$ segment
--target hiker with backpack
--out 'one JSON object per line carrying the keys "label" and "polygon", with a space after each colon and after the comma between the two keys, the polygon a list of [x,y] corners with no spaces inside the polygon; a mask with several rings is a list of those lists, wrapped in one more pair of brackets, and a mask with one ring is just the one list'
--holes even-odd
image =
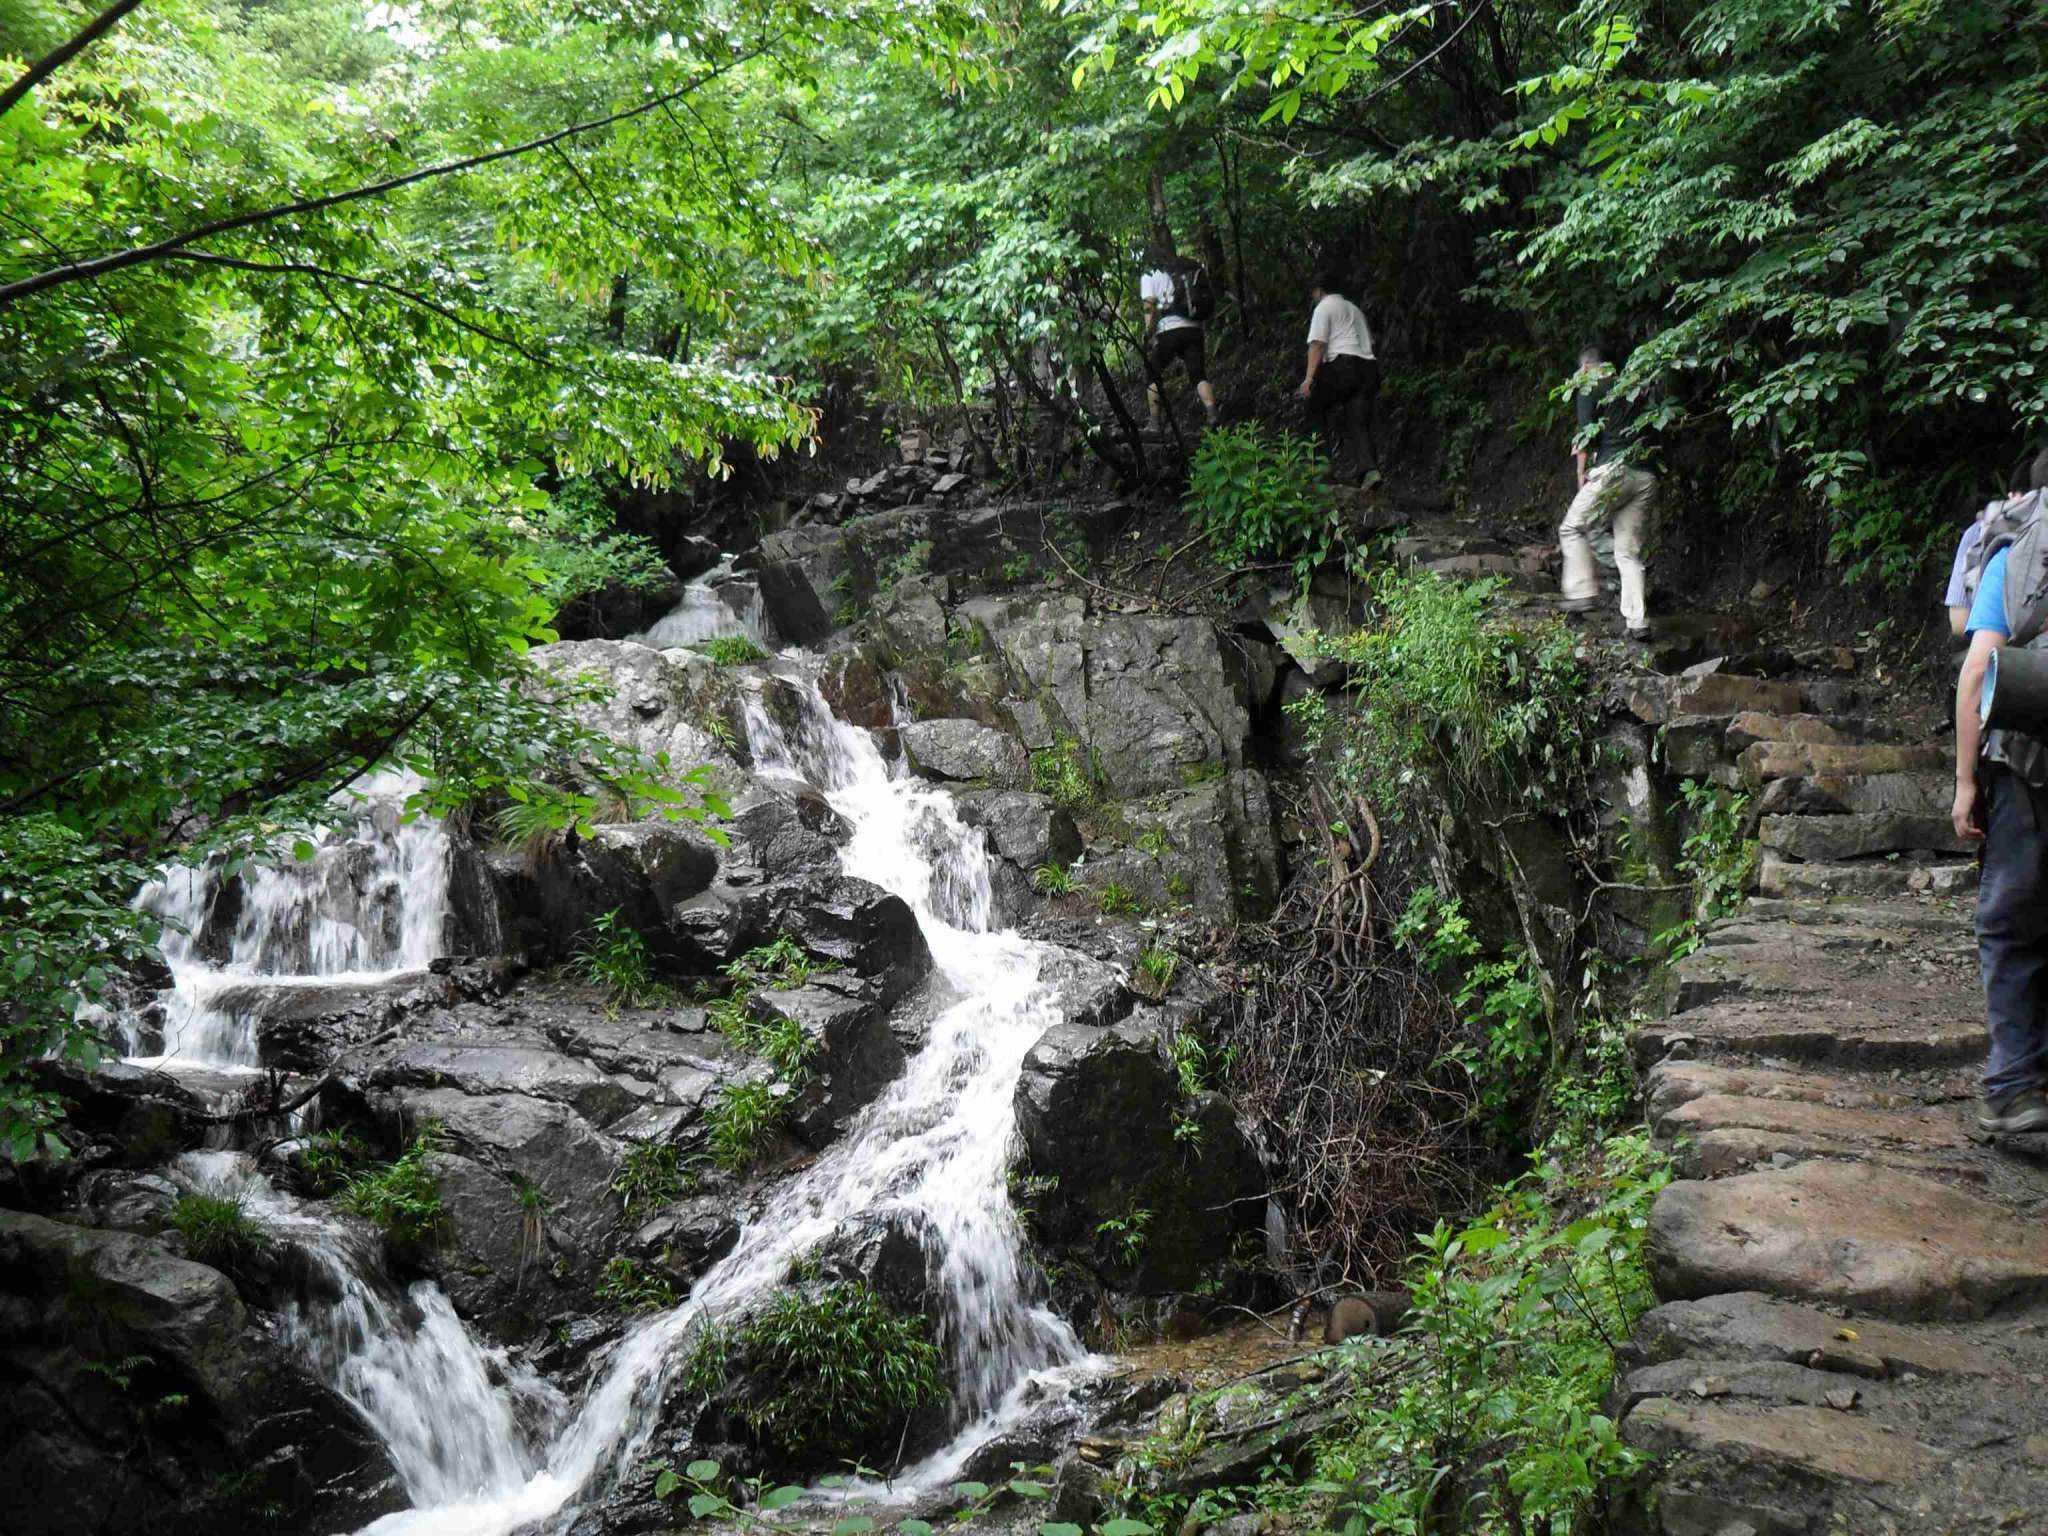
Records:
{"label": "hiker with backpack", "polygon": [[1992,655],[2009,646],[2048,652],[2048,494],[2048,449],[2042,449],[2029,465],[2026,493],[1997,506],[1984,521],[1966,583],[1970,645],[1960,672],[1956,705],[1956,789],[1951,821],[1959,838],[1983,843],[1976,927],[1990,1041],[1979,1126],[1991,1134],[2048,1131],[2048,949],[2048,739],[2012,729],[1983,731],[1980,710]]}
{"label": "hiker with backpack", "polygon": [[1217,425],[1220,410],[1206,371],[1206,325],[1215,309],[1214,286],[1204,265],[1182,262],[1157,254],[1141,280],[1140,295],[1145,314],[1151,378],[1147,394],[1151,430],[1164,431],[1164,405],[1161,388],[1171,367],[1178,361],[1187,371],[1210,426]]}
{"label": "hiker with backpack", "polygon": [[1595,566],[1594,536],[1603,528],[1611,528],[1619,586],[1619,606],[1629,639],[1644,640],[1650,635],[1646,605],[1647,572],[1643,550],[1658,480],[1645,464],[1639,423],[1640,403],[1611,397],[1614,373],[1598,343],[1582,347],[1579,360],[1581,382],[1576,394],[1578,428],[1575,455],[1578,488],[1558,531],[1563,561],[1561,610],[1567,613],[1588,613],[1598,606],[1601,589]]}
{"label": "hiker with backpack", "polygon": [[1313,307],[1308,339],[1306,372],[1298,392],[1329,442],[1333,461],[1341,465],[1348,451],[1350,461],[1349,476],[1361,483],[1379,470],[1371,439],[1370,418],[1380,385],[1380,365],[1375,356],[1369,327],[1362,310],[1343,293],[1343,277],[1331,270],[1318,276],[1309,287]]}

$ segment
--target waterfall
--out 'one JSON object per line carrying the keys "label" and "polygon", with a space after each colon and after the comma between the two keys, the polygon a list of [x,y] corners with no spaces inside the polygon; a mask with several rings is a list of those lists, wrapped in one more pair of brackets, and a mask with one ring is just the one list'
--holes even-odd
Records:
{"label": "waterfall", "polygon": [[[171,868],[143,889],[135,903],[164,922],[159,947],[174,982],[158,999],[164,1016],[162,1054],[136,1058],[149,1066],[255,1067],[259,1060],[254,1021],[232,1003],[252,983],[355,984],[423,968],[440,953],[448,905],[448,838],[436,818],[403,819],[403,800],[420,786],[412,775],[383,770],[342,795],[353,817],[319,837],[308,861],[286,855],[225,878],[219,866]],[[132,1020],[122,1025],[132,1057],[141,1032]]]}
{"label": "waterfall", "polygon": [[731,557],[686,587],[676,607],[645,631],[627,638],[656,649],[682,648],[717,638],[744,637],[766,647],[766,622],[759,590],[753,582],[733,578]]}
{"label": "waterfall", "polygon": [[438,1287],[421,1281],[402,1294],[380,1281],[375,1243],[352,1228],[323,1218],[276,1190],[241,1152],[186,1153],[172,1168],[181,1185],[200,1193],[231,1198],[276,1241],[288,1242],[305,1254],[312,1272],[307,1299],[291,1305],[282,1319],[283,1338],[358,1411],[379,1438],[413,1503],[429,1505],[523,1485],[535,1469],[520,1421],[521,1414],[544,1424],[558,1416],[565,1401],[555,1388],[499,1352],[480,1352]]}
{"label": "waterfall", "polygon": [[969,1451],[1014,1420],[1031,1383],[1082,1365],[1086,1353],[1067,1323],[1032,1297],[1005,1178],[1015,1090],[1029,1046],[1058,1018],[1056,990],[1042,976],[1048,948],[990,928],[989,861],[982,835],[962,825],[949,800],[920,781],[894,773],[870,734],[835,719],[814,686],[772,683],[796,708],[777,715],[750,698],[745,719],[758,771],[797,777],[818,786],[853,828],[842,866],[902,897],[913,909],[952,1001],[933,1022],[928,1042],[896,1081],[819,1160],[776,1191],[770,1219],[747,1226],[733,1251],[704,1275],[682,1305],[639,1326],[620,1343],[548,1452],[544,1468],[516,1493],[397,1513],[368,1528],[377,1536],[503,1536],[563,1511],[590,1485],[634,1465],[653,1433],[666,1389],[701,1321],[736,1313],[783,1283],[790,1263],[855,1215],[914,1209],[937,1241],[940,1335],[951,1366],[959,1431],[954,1443],[897,1481],[914,1489],[947,1478]]}

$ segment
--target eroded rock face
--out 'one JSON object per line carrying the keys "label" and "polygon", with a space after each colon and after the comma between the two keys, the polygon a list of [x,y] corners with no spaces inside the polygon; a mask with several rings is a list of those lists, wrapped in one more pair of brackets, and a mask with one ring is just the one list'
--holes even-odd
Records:
{"label": "eroded rock face", "polygon": [[911,769],[926,778],[993,789],[1023,790],[1031,783],[1030,759],[1016,738],[972,720],[941,719],[912,722],[900,728],[899,737]]}
{"label": "eroded rock face", "polygon": [[1193,1285],[1227,1256],[1238,1232],[1258,1231],[1264,1214],[1265,1179],[1258,1159],[1220,1095],[1183,1096],[1165,1052],[1165,1022],[1155,1012],[1107,1028],[1069,1022],[1049,1030],[1027,1054],[1016,1096],[1021,1164],[1032,1177],[1059,1181],[1035,1199],[1035,1231],[1048,1245],[1080,1255],[1097,1273],[1138,1290],[1171,1290]]}
{"label": "eroded rock face", "polygon": [[1221,773],[1186,789],[1161,794],[1125,807],[1123,817],[1132,830],[1132,845],[1088,863],[1093,884],[1113,880],[1129,888],[1144,906],[1158,910],[1186,905],[1201,913],[1252,916],[1268,911],[1281,886],[1282,870],[1271,795],[1266,777],[1254,768]]}
{"label": "eroded rock face", "polygon": [[0,1487],[6,1488],[6,1527],[22,1536],[219,1531],[259,1528],[281,1510],[294,1529],[315,1533],[349,1531],[407,1503],[388,1460],[353,1412],[287,1356],[272,1334],[257,1328],[226,1275],[177,1256],[158,1240],[0,1211],[0,1368],[11,1385],[0,1397]]}

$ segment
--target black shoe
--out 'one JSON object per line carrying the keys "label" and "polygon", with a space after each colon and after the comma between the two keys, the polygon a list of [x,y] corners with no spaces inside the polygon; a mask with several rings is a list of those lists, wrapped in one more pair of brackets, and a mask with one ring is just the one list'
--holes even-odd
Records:
{"label": "black shoe", "polygon": [[1653,630],[1649,625],[1627,627],[1625,632],[1628,639],[1635,642],[1647,644],[1653,638]]}
{"label": "black shoe", "polygon": [[2038,1089],[2026,1089],[1996,1104],[1987,1099],[1984,1112],[1977,1117],[1980,1128],[1992,1134],[2017,1134],[2048,1131],[2048,1099]]}

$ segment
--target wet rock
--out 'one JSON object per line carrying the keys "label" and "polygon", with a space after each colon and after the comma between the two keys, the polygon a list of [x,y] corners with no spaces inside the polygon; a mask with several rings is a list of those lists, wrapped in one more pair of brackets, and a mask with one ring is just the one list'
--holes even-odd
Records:
{"label": "wet rock", "polygon": [[726,1198],[704,1194],[673,1203],[635,1231],[631,1247],[639,1256],[660,1262],[673,1279],[687,1285],[731,1251],[740,1237],[740,1227]]}
{"label": "wet rock", "polygon": [[934,1299],[939,1250],[937,1238],[924,1214],[913,1210],[897,1209],[892,1211],[861,1214],[842,1223],[807,1256],[823,1279],[857,1282],[871,1287],[887,1304],[902,1314],[927,1313]]}
{"label": "wet rock", "polygon": [[969,719],[922,720],[902,726],[898,735],[913,770],[924,777],[996,789],[1023,790],[1031,783],[1031,768],[1027,754],[1015,738]]}
{"label": "wet rock", "polygon": [[745,897],[743,932],[747,945],[769,942],[780,935],[792,938],[808,952],[882,983],[874,1000],[885,1007],[904,996],[931,971],[931,954],[908,903],[870,882],[848,875],[835,874],[812,877]]}
{"label": "wet rock", "polygon": [[451,978],[420,970],[373,982],[330,984],[304,979],[260,980],[224,988],[210,996],[212,1007],[252,1023],[263,1065],[298,1072],[319,1072],[347,1047],[378,1033],[409,1012],[454,1002],[458,993]]}
{"label": "wet rock", "polygon": [[752,572],[759,588],[764,614],[774,637],[784,645],[813,646],[829,637],[834,627],[832,618],[801,564],[793,561],[765,561]]}
{"label": "wet rock", "polygon": [[708,890],[720,869],[719,849],[700,831],[685,823],[656,822],[600,826],[572,843],[550,843],[528,853],[493,855],[492,868],[505,900],[508,936],[530,955],[560,959],[571,955],[599,916],[615,911],[647,940],[654,957],[669,964],[688,964],[697,958],[685,934],[677,932],[671,917],[693,898]]}
{"label": "wet rock", "polygon": [[7,1529],[22,1536],[250,1530],[278,1517],[315,1536],[355,1529],[406,1502],[390,1464],[363,1423],[252,1321],[226,1275],[180,1258],[151,1238],[71,1226],[16,1212],[0,1212],[0,1368],[10,1388],[0,1395],[0,1487],[7,1488]]}
{"label": "wet rock", "polygon": [[562,640],[621,639],[644,630],[677,606],[683,594],[683,580],[664,572],[658,580],[631,585],[614,579],[595,591],[581,594],[564,606],[552,625]]}
{"label": "wet rock", "polygon": [[874,621],[876,633],[898,663],[920,657],[944,657],[948,636],[948,621],[944,602],[945,584],[939,579],[924,574],[895,581],[878,600]]}
{"label": "wet rock", "polygon": [[711,722],[725,718],[733,683],[731,673],[688,651],[660,651],[632,641],[584,640],[537,647],[529,656],[543,674],[574,683],[598,683],[602,697],[578,697],[569,706],[582,722],[653,759],[665,753],[671,763],[684,767],[727,757]]}
{"label": "wet rock", "polygon": [[778,1018],[793,1021],[814,1047],[810,1076],[794,1116],[794,1129],[813,1148],[829,1144],[855,1114],[872,1102],[901,1072],[910,1052],[892,1028],[887,1007],[876,1002],[874,986],[829,974],[804,987],[756,992],[748,1004],[751,1012],[763,1021]]}
{"label": "wet rock", "polygon": [[1760,823],[1760,836],[1763,847],[1802,861],[1827,862],[1895,852],[1916,851],[1964,852],[1974,846],[1957,837],[1949,816],[1870,815],[1794,816],[1765,816]]}
{"label": "wet rock", "polygon": [[1034,874],[1042,866],[1066,867],[1083,854],[1082,839],[1071,815],[1045,795],[1023,791],[985,790],[956,792],[955,803],[963,823],[983,831],[992,857],[990,870],[994,917],[998,923],[1016,923],[1031,911],[1037,899]]}
{"label": "wet rock", "polygon": [[1250,726],[1246,664],[1207,621],[1131,616],[1087,617],[1074,606],[1049,606],[1045,614],[1013,625],[996,637],[1008,669],[1087,749],[1093,766],[1113,793],[1123,798],[1186,787],[1187,775],[1211,763],[1242,767]]}
{"label": "wet rock", "polygon": [[872,730],[892,729],[895,723],[894,697],[885,663],[872,645],[865,645],[855,650],[838,653],[825,660],[818,677],[819,690],[837,717],[849,723]]}
{"label": "wet rock", "polygon": [[111,1161],[132,1168],[151,1167],[202,1144],[208,1130],[209,1107],[178,1076],[110,1059],[89,1070],[72,1061],[46,1060],[32,1065],[33,1079],[38,1090],[57,1094],[67,1103],[69,1130],[83,1138],[82,1162]]}
{"label": "wet rock", "polygon": [[1113,855],[1089,860],[1090,880],[1095,885],[1114,880],[1132,890],[1146,909],[1169,910],[1186,906],[1206,915],[1258,916],[1269,910],[1280,889],[1281,867],[1271,796],[1265,776],[1255,769],[1240,769],[1214,776],[1190,788],[1127,807],[1124,818],[1131,829],[1133,846]]}
{"label": "wet rock", "polygon": [[[1035,1230],[1048,1245],[1074,1253],[1097,1270],[1144,1291],[1189,1287],[1227,1255],[1237,1233],[1259,1231],[1264,1212],[1264,1171],[1224,1101],[1216,1094],[1185,1098],[1165,1054],[1163,1026],[1154,1017],[1101,1028],[1070,1022],[1047,1031],[1026,1056],[1016,1095],[1021,1164],[1033,1177],[1058,1180],[1037,1202]],[[1176,1136],[1177,1122],[1193,1128]],[[1123,1224],[1105,1234],[1103,1223]]]}

